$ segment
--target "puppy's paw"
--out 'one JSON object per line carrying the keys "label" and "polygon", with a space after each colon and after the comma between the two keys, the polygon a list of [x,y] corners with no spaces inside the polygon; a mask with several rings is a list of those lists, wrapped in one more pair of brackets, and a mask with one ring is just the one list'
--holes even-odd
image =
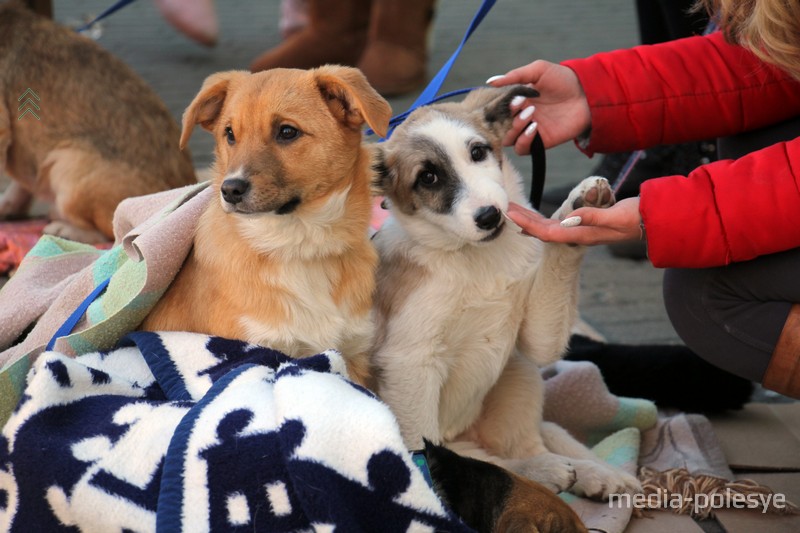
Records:
{"label": "puppy's paw", "polygon": [[518,474],[541,484],[556,493],[568,490],[574,485],[577,479],[577,475],[571,459],[567,457],[548,452],[524,459],[512,460],[511,469]]}
{"label": "puppy's paw", "polygon": [[573,188],[568,197],[552,217],[562,220],[571,212],[581,207],[593,207],[604,208],[612,206],[615,202],[613,191],[607,179],[602,177],[593,176],[586,178]]}
{"label": "puppy's paw", "polygon": [[97,230],[80,228],[65,221],[55,220],[46,225],[43,231],[46,234],[52,235],[79,242],[90,244],[95,244],[108,242],[108,238],[104,234]]}
{"label": "puppy's paw", "polygon": [[608,500],[610,495],[614,494],[637,493],[642,491],[641,485],[635,477],[609,464],[590,460],[572,460],[578,477],[571,491],[578,495],[597,500]]}

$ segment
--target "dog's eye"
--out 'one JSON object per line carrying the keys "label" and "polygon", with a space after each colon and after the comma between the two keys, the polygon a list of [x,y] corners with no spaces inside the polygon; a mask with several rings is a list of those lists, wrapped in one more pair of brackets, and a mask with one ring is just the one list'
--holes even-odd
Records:
{"label": "dog's eye", "polygon": [[225,128],[225,133],[228,144],[231,145],[235,144],[235,137],[231,127],[229,126]]}
{"label": "dog's eye", "polygon": [[288,125],[282,125],[279,129],[277,137],[278,137],[278,140],[287,141],[295,139],[298,136],[299,132],[296,128]]}
{"label": "dog's eye", "polygon": [[470,156],[474,162],[480,162],[486,159],[489,151],[489,147],[484,145],[476,145],[471,148]]}
{"label": "dog's eye", "polygon": [[438,176],[433,172],[429,170],[423,170],[419,172],[417,178],[417,182],[425,186],[430,186],[435,185],[438,181]]}

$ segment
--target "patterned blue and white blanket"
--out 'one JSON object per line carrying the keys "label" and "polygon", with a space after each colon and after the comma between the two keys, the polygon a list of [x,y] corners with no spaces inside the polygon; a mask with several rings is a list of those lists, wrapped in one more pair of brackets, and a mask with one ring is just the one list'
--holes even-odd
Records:
{"label": "patterned blue and white blanket", "polygon": [[405,449],[395,420],[387,407],[367,391],[345,380],[344,362],[336,351],[296,361],[272,350],[236,341],[190,333],[138,333],[129,334],[118,349],[70,358],[56,352],[44,352],[32,367],[23,399],[3,430],[0,445],[0,531],[152,531],[175,532],[231,531],[400,532],[469,531],[439,500]]}

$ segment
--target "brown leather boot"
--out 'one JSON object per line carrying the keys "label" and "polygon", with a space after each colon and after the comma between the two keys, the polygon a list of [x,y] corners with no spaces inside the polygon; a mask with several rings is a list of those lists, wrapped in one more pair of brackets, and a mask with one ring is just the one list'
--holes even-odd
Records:
{"label": "brown leather boot", "polygon": [[777,343],[762,382],[763,386],[776,392],[795,398],[800,399],[800,304],[793,304]]}
{"label": "brown leather boot", "polygon": [[275,68],[297,68],[308,69],[331,63],[354,66],[362,55],[366,41],[372,0],[309,0],[308,5],[309,24],[304,28],[288,36],[283,43],[261,55],[253,61],[250,67],[252,72]]}
{"label": "brown leather boot", "polygon": [[432,25],[435,0],[374,0],[366,50],[358,65],[374,88],[384,96],[390,96],[406,93],[418,88],[425,82],[428,56],[427,44],[429,31]]}

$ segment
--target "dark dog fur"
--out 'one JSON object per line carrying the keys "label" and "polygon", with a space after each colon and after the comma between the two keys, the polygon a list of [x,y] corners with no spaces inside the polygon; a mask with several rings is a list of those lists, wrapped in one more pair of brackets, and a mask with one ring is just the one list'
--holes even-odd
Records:
{"label": "dark dog fur", "polygon": [[443,447],[426,442],[425,450],[430,468],[435,490],[445,504],[463,520],[465,524],[481,533],[526,533],[531,532],[550,533],[581,533],[588,532],[575,512],[567,504],[551,491],[542,485],[512,473],[493,464],[461,456]]}

